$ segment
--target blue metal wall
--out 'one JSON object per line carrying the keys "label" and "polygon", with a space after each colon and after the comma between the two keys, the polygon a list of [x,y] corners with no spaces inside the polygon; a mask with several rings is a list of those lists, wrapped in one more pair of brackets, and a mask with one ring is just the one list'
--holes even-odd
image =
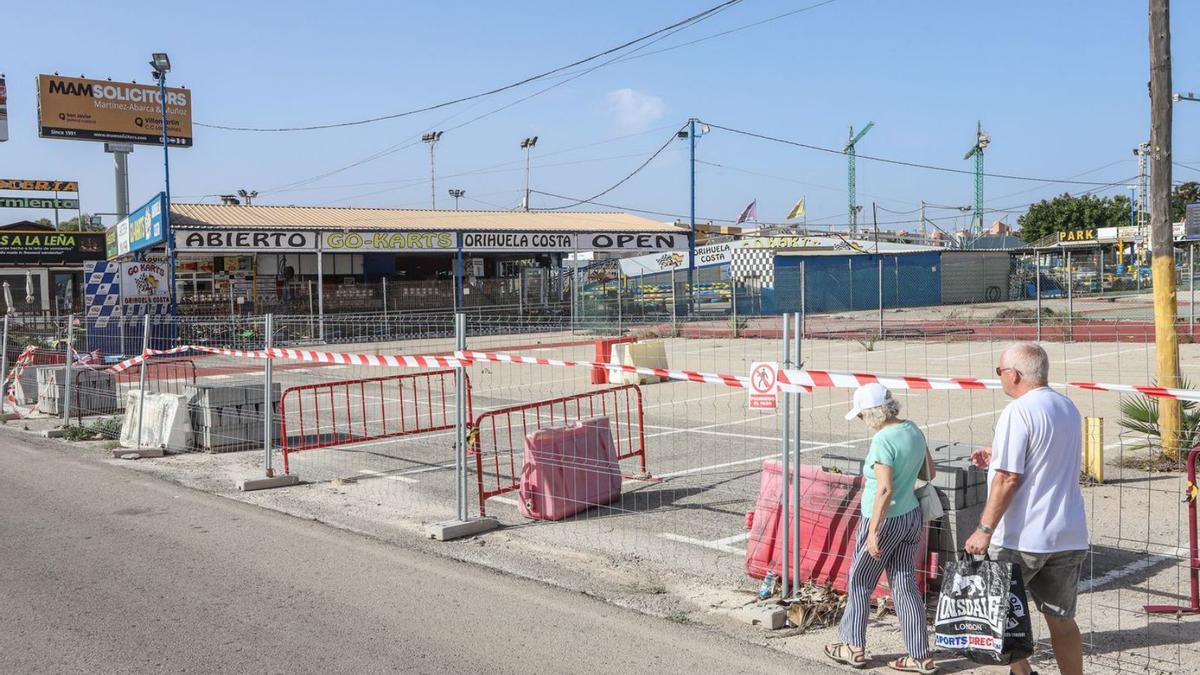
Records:
{"label": "blue metal wall", "polygon": [[879,307],[880,281],[879,260],[883,261],[883,303],[885,308],[928,306],[941,304],[941,276],[940,251],[875,255],[865,254],[802,256],[794,255],[776,256],[774,264],[774,288],[771,306],[775,313],[800,311],[800,271],[802,262],[805,270],[805,308],[807,313],[817,313],[874,309]]}

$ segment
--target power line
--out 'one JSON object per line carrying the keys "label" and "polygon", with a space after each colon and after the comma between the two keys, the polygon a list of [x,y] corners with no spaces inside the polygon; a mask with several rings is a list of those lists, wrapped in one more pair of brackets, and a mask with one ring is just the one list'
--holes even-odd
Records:
{"label": "power line", "polygon": [[[705,121],[711,128],[719,129],[746,136],[812,150],[839,155],[845,155],[843,150],[808,144],[724,126]],[[909,167],[958,174],[975,175],[975,171],[959,169],[859,154],[856,158]],[[983,173],[986,177],[1049,183],[1088,185],[1106,185],[1102,183],[1091,181],[1077,181],[1066,179],[1043,178],[1005,174]]]}
{"label": "power line", "polygon": [[[672,134],[660,147],[636,168],[631,172],[609,187],[589,198],[576,201],[573,203],[557,207],[538,209],[534,209],[540,211],[553,211],[565,209],[587,203],[591,203],[596,199],[614,190],[638,174],[671,145],[676,140],[678,132]],[[683,127],[679,129],[682,131]]]}
{"label": "power line", "polygon": [[743,0],[726,0],[726,1],[687,18],[655,31],[571,63],[486,91],[419,108],[391,114],[344,122],[291,127],[244,127],[194,122],[196,126],[221,130],[247,132],[290,132],[309,131],[362,125],[414,115],[501,93],[548,77],[555,74],[599,59],[668,32],[672,33],[679,29],[697,24],[738,3]]}

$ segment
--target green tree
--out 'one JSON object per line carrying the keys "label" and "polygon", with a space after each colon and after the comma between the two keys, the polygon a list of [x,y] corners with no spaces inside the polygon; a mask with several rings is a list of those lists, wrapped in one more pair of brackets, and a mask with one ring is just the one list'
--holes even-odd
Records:
{"label": "green tree", "polygon": [[1200,182],[1190,181],[1178,185],[1172,190],[1171,201],[1171,219],[1173,223],[1182,221],[1185,218],[1186,206],[1190,204],[1200,203]]}
{"label": "green tree", "polygon": [[1093,195],[1073,196],[1065,193],[1050,200],[1043,200],[1031,206],[1018,220],[1021,238],[1029,243],[1050,234],[1069,230],[1124,226],[1129,224],[1130,201],[1126,196],[1098,197]]}

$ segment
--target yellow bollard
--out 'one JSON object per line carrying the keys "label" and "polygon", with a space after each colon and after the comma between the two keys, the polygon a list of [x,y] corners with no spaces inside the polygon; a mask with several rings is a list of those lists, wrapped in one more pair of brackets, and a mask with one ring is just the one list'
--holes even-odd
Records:
{"label": "yellow bollard", "polygon": [[1095,417],[1085,417],[1084,422],[1083,473],[1099,483],[1104,483],[1104,454],[1103,431],[1103,418]]}

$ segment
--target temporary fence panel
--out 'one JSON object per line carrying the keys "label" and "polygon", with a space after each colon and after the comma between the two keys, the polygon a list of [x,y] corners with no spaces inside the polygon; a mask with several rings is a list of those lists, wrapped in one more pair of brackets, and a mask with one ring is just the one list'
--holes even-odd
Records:
{"label": "temporary fence panel", "polygon": [[640,473],[646,474],[645,434],[643,427],[643,410],[641,390],[638,385],[625,385],[597,391],[496,409],[483,413],[476,418],[470,433],[471,450],[474,455],[481,516],[486,514],[487,499],[520,490],[521,476],[521,454],[527,435],[536,430],[600,416],[609,417],[613,430],[612,434],[618,461],[637,458]]}
{"label": "temporary fence panel", "polygon": [[[300,451],[334,447],[417,434],[453,429],[455,425],[453,369],[291,386],[283,391],[279,408],[283,465],[284,472],[289,473],[289,455]],[[467,379],[467,412],[471,410],[470,383]]]}

